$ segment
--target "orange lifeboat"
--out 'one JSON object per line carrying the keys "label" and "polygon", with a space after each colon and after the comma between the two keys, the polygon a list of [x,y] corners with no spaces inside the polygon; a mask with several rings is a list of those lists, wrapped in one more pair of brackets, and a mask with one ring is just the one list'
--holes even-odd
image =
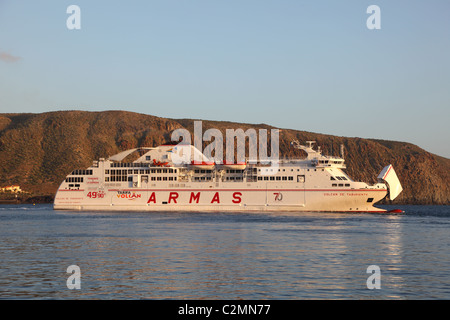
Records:
{"label": "orange lifeboat", "polygon": [[236,163],[224,161],[224,162],[222,166],[227,169],[229,169],[244,170],[246,167],[246,163],[244,162],[236,162]]}
{"label": "orange lifeboat", "polygon": [[169,163],[167,162],[156,161],[155,159],[154,159],[153,160],[153,165],[156,166],[165,166]]}
{"label": "orange lifeboat", "polygon": [[196,169],[210,170],[214,169],[215,164],[214,162],[206,161],[192,161],[190,166]]}

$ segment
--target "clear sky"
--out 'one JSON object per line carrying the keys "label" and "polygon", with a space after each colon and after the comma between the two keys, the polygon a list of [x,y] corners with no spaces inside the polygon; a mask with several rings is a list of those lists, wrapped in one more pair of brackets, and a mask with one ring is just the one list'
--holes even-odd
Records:
{"label": "clear sky", "polygon": [[[0,113],[15,112],[43,112],[59,110],[124,110],[171,118],[189,118],[268,124],[279,127],[350,137],[374,138],[411,142],[433,153],[450,158],[450,0],[370,0],[168,0],[126,1],[42,0],[38,1],[0,0]],[[66,25],[68,5],[80,6],[81,30],[69,30]],[[380,19],[381,29],[370,30],[365,23],[370,16],[366,11],[370,5],[378,5],[381,11]]]}

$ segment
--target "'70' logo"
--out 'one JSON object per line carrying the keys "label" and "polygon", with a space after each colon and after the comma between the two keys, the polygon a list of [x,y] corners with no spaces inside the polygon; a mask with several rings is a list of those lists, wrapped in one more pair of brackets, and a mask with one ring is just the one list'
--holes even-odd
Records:
{"label": "'70' logo", "polygon": [[278,193],[274,193],[275,197],[275,199],[273,200],[277,201],[281,201],[283,198],[283,196],[281,192],[276,192]]}

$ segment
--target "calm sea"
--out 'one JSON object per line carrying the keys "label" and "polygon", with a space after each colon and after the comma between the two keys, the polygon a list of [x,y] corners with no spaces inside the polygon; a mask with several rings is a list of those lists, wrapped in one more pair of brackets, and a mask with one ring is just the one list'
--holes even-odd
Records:
{"label": "calm sea", "polygon": [[[406,212],[402,214],[258,213],[193,213],[67,212],[53,211],[51,205],[0,205],[0,299],[268,299],[450,299],[450,206],[395,206]],[[68,289],[67,280],[71,275],[66,269],[72,265],[79,266],[81,289]],[[368,273],[368,266],[378,266],[380,272]],[[379,283],[379,288],[368,289],[368,277],[372,286]]]}

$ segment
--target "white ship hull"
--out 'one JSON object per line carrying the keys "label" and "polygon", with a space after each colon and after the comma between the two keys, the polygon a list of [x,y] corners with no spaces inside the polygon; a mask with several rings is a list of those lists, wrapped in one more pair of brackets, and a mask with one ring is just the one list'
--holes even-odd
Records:
{"label": "white ship hull", "polygon": [[355,212],[381,212],[385,210],[374,207],[371,203],[375,203],[386,197],[387,189],[318,189],[280,188],[271,187],[264,189],[211,189],[178,188],[162,189],[108,189],[101,198],[92,198],[92,192],[88,198],[89,190],[59,190],[53,209],[59,210],[124,211],[290,211]]}
{"label": "white ship hull", "polygon": [[[102,159],[86,170],[76,170],[62,183],[55,197],[54,210],[105,211],[216,211],[220,212],[231,211],[269,211],[292,212],[317,211],[324,212],[384,212],[385,210],[373,206],[388,194],[388,184],[383,183],[389,173],[390,184],[395,184],[392,166],[386,167],[378,183],[371,186],[363,182],[352,181],[342,170],[343,165],[324,165],[310,160],[292,161],[281,164],[274,169],[266,166],[250,165],[244,169],[212,170],[194,168],[187,166],[153,166],[151,162],[135,162],[131,164],[124,164]],[[150,152],[141,157],[150,160],[155,153]],[[270,176],[264,173],[271,171]],[[157,148],[159,156],[161,150]]]}

